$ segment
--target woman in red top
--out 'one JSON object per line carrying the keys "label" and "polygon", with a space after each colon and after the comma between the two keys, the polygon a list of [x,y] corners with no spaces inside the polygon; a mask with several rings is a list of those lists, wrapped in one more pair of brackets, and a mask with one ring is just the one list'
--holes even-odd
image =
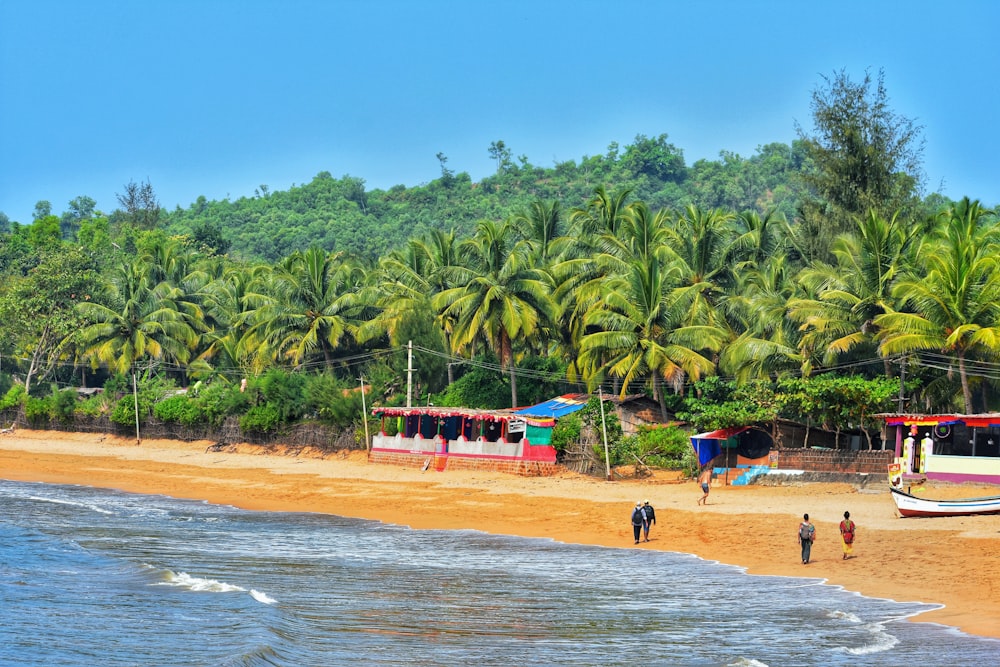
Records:
{"label": "woman in red top", "polygon": [[856,529],[856,525],[850,518],[849,511],[844,511],[844,519],[840,524],[840,531],[843,542],[843,559],[847,559],[852,556],[852,552]]}

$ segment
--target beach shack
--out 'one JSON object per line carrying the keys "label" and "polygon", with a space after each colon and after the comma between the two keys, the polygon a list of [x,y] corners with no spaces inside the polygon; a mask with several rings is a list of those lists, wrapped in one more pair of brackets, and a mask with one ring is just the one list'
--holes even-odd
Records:
{"label": "beach shack", "polygon": [[556,452],[551,443],[551,434],[558,417],[583,407],[587,397],[574,394],[556,398],[538,405],[509,410],[484,410],[454,407],[423,406],[405,407],[375,407],[371,413],[381,421],[379,432],[373,436],[369,458],[371,462],[413,466],[442,471],[448,468],[491,470],[531,476],[555,474],[556,470]]}
{"label": "beach shack", "polygon": [[880,415],[885,421],[888,436],[886,440],[895,442],[896,463],[903,479],[931,479],[958,483],[969,482],[1000,484],[1000,413],[970,415],[954,414],[924,415],[908,414],[892,414]]}
{"label": "beach shack", "polygon": [[[720,429],[692,435],[690,441],[701,468],[710,463],[714,464],[712,478],[723,484],[744,485],[748,484],[773,465],[770,454],[773,443],[771,436],[764,430],[747,426]],[[732,465],[736,465],[736,471],[732,470]]]}

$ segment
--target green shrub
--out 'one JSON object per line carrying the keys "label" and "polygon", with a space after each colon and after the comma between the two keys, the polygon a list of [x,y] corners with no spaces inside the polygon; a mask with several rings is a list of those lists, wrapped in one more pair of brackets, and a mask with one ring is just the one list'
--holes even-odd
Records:
{"label": "green shrub", "polygon": [[34,397],[28,396],[24,402],[25,417],[31,423],[35,425],[43,425],[50,421],[53,417],[53,409],[51,396],[41,397]]}
{"label": "green shrub", "polygon": [[[510,407],[511,393],[508,375],[492,368],[476,366],[450,385],[440,394],[434,396],[434,402],[439,405],[482,408],[483,409],[501,409]],[[495,358],[487,356],[478,358],[480,362],[496,364]]]}
{"label": "green shrub", "polygon": [[[559,453],[565,452],[570,446],[579,442],[582,428],[582,420],[579,413],[570,413],[558,419],[551,435],[551,443],[555,450]],[[602,445],[601,459],[603,457],[603,443]]]}
{"label": "green shrub", "polygon": [[131,394],[133,390],[133,385],[131,375],[119,374],[111,375],[105,382],[103,387],[105,393],[116,399],[127,393]]}
{"label": "green shrub", "polygon": [[251,406],[251,392],[241,392],[238,386],[220,381],[214,381],[201,389],[195,401],[206,422],[214,426],[220,426],[228,416],[243,415]]}
{"label": "green shrub", "polygon": [[[612,442],[609,438],[608,451],[608,455],[611,467],[622,465],[627,465],[636,463],[636,457],[639,453],[639,438],[634,435],[622,436]],[[595,455],[602,459],[604,458],[604,447],[603,441],[594,445],[594,449]]]}
{"label": "green shrub", "polygon": [[307,376],[304,392],[306,397],[307,412],[316,416],[325,423],[345,428],[362,423],[362,398],[359,384],[349,384],[328,374]]}
{"label": "green shrub", "polygon": [[19,384],[15,384],[8,390],[0,401],[0,410],[5,410],[18,407],[23,404],[27,395],[23,385]]}
{"label": "green shrub", "polygon": [[680,461],[680,465],[679,469],[683,471],[687,477],[695,477],[701,467],[693,447],[688,447],[687,451],[685,452]]}
{"label": "green shrub", "polygon": [[[109,420],[120,425],[132,426],[136,426],[134,401],[132,395],[128,394],[117,400],[109,415]],[[140,422],[142,412],[140,408]]]}
{"label": "green shrub", "polygon": [[241,429],[245,432],[267,433],[275,430],[281,420],[281,416],[277,409],[269,405],[255,406],[249,409],[246,414],[241,417],[239,421]]}
{"label": "green shrub", "polygon": [[79,414],[94,418],[100,417],[109,410],[108,395],[105,393],[101,394],[96,394],[76,404],[75,408],[75,412]]}
{"label": "green shrub", "polygon": [[637,454],[648,465],[661,468],[672,469],[682,469],[686,453],[693,452],[688,433],[675,427],[655,425],[639,427],[638,432]]}
{"label": "green shrub", "polygon": [[[697,470],[697,461],[687,433],[675,427],[656,425],[639,427],[637,434],[625,436],[609,443],[609,454],[612,466],[635,464],[637,460],[650,467],[673,470],[682,470],[691,475]],[[593,446],[596,453],[603,459],[603,444]]]}
{"label": "green shrub", "polygon": [[557,452],[563,452],[581,441],[584,429],[589,428],[597,437],[597,442],[593,443],[595,452],[602,461],[605,457],[604,448],[604,433],[607,433],[609,457],[613,466],[627,462],[630,444],[622,444],[623,435],[620,423],[614,410],[606,407],[602,418],[601,403],[599,397],[591,397],[587,405],[580,410],[563,416],[558,419],[552,433],[552,443]]}
{"label": "green shrub", "polygon": [[72,422],[78,401],[78,396],[75,389],[67,389],[62,391],[54,390],[50,397],[52,417],[63,422]]}
{"label": "green shrub", "polygon": [[[135,426],[136,403],[138,404],[139,422],[143,423],[147,417],[153,413],[154,406],[163,399],[167,392],[175,387],[173,381],[157,376],[142,378],[137,384],[138,393],[133,396],[131,383],[129,387],[129,391],[119,398],[112,409],[109,418],[112,422],[129,426]],[[115,377],[119,380],[125,376],[119,375]],[[118,388],[117,382],[111,385]],[[105,393],[109,392],[105,384]]]}
{"label": "green shrub", "polygon": [[279,416],[279,421],[290,422],[299,419],[305,412],[305,397],[304,393],[305,375],[294,373],[290,373],[281,369],[271,369],[261,377],[251,382],[249,389],[258,393],[267,405],[271,407]]}
{"label": "green shrub", "polygon": [[154,404],[153,413],[160,421],[178,423],[188,426],[192,426],[203,421],[203,415],[195,401],[186,395],[176,395]]}

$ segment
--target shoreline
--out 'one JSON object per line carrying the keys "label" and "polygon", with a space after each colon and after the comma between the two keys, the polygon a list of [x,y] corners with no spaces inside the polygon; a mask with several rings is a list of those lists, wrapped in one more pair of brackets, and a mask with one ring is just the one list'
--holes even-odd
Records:
{"label": "shoreline", "polygon": [[[137,446],[134,440],[91,434],[22,430],[0,436],[0,478],[18,481],[82,485],[190,499],[260,511],[306,511],[375,520],[420,529],[475,529],[490,533],[549,538],[566,543],[681,552],[740,568],[748,574],[814,578],[868,597],[944,605],[909,619],[954,627],[966,633],[1000,639],[1000,569],[991,566],[1000,551],[1000,515],[900,520],[887,491],[858,490],[848,484],[809,483],[781,486],[712,487],[707,507],[695,505],[702,492],[694,481],[681,481],[667,471],[639,480],[606,481],[567,472],[551,477],[533,478],[472,471],[429,471],[368,463],[365,452],[325,453],[308,450],[281,453],[244,445],[225,452],[209,451],[210,442],[148,440]],[[629,518],[634,502],[648,498],[657,511],[649,542],[634,545]],[[808,512],[818,531],[811,564],[801,564],[795,532],[803,512]],[[926,497],[967,497],[996,494],[994,487],[963,485],[927,485]],[[846,509],[859,526],[853,559],[843,560],[837,525]]]}

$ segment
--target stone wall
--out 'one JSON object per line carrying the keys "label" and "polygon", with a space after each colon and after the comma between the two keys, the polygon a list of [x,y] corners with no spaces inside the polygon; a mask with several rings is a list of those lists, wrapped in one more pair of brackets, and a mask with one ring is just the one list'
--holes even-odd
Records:
{"label": "stone wall", "polygon": [[412,454],[396,452],[372,451],[369,455],[369,463],[384,464],[421,468],[426,465],[430,469],[442,471],[447,469],[498,472],[523,476],[552,476],[562,469],[558,464],[546,462],[506,459],[471,458],[455,456],[438,456],[422,454]]}
{"label": "stone wall", "polygon": [[894,452],[890,450],[831,450],[802,448],[772,450],[772,455],[777,452],[777,469],[802,470],[812,472],[847,473],[871,473],[886,474],[888,465],[894,461]]}

